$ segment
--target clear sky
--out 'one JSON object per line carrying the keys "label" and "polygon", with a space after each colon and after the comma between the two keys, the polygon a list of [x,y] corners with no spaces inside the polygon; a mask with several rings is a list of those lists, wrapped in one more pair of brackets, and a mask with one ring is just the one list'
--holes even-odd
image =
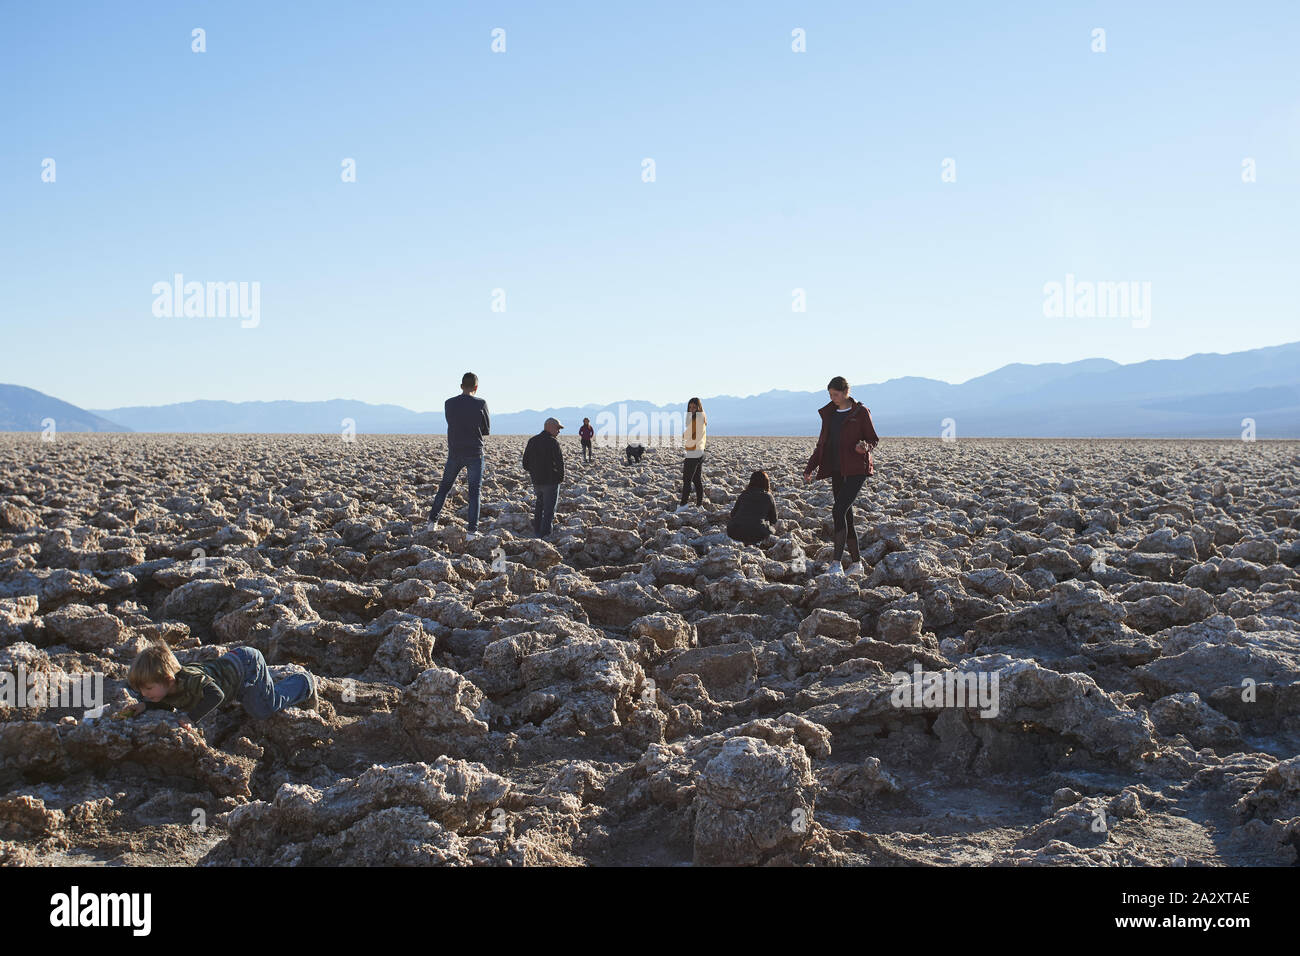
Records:
{"label": "clear sky", "polygon": [[[823,387],[833,373],[862,384],[910,374],[960,382],[1003,365],[1104,357],[1126,362],[1255,348],[1300,339],[1300,69],[1300,3],[1262,2],[714,3],[133,3],[4,4],[0,31],[0,377],[91,409],[203,399],[357,399],[436,410],[471,368],[495,410]],[[155,317],[153,286],[179,272],[190,282],[260,282],[260,319]],[[1044,316],[1044,284],[1075,280],[1150,282],[1151,320]],[[793,289],[806,289],[807,312],[791,311]],[[192,29],[206,30],[206,53],[192,52]],[[806,30],[806,53],[791,51],[793,29]],[[356,182],[341,181],[343,159],[356,160]],[[1245,158],[1254,159],[1257,182],[1241,181]],[[506,312],[492,312],[493,289],[504,289]],[[496,27],[505,29],[506,52],[491,51]],[[644,158],[655,160],[655,182],[641,180]],[[42,182],[44,159],[55,160],[55,182]],[[956,182],[941,180],[946,158],[955,160]]]}

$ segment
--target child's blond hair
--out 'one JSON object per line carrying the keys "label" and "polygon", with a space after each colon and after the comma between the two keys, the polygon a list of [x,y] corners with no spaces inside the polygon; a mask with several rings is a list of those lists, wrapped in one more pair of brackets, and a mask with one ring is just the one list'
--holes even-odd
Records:
{"label": "child's blond hair", "polygon": [[142,691],[144,687],[153,684],[165,685],[180,672],[182,666],[168,645],[153,642],[137,655],[129,668],[128,683],[135,691]]}

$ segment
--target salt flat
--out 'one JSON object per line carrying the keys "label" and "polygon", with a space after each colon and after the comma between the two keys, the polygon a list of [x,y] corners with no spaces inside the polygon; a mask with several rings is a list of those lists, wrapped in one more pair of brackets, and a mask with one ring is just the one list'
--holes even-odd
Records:
{"label": "salt flat", "polygon": [[[281,670],[304,667],[323,678],[320,711],[289,710],[259,724],[233,707],[188,733],[170,713],[87,721],[77,709],[0,707],[0,862],[37,865],[75,858],[129,864],[571,864],[702,863],[1155,865],[1296,862],[1300,826],[1300,442],[883,439],[856,511],[866,569],[862,577],[829,576],[830,482],[800,482],[812,438],[711,438],[704,466],[705,508],[676,515],[680,452],[657,448],[630,468],[611,447],[584,466],[575,438],[562,438],[568,469],[551,542],[530,538],[531,490],[519,464],[525,437],[490,436],[480,539],[465,541],[463,477],[436,531],[424,526],[446,447],[437,436],[71,435],[0,434],[0,672],[101,672],[112,712],[126,704],[125,669],[147,640],[166,639],[184,663],[250,644]],[[782,516],[765,548],[734,545],[721,531],[731,504],[755,467],[769,471]],[[897,673],[967,677],[996,693],[996,711],[940,696],[899,702]]]}

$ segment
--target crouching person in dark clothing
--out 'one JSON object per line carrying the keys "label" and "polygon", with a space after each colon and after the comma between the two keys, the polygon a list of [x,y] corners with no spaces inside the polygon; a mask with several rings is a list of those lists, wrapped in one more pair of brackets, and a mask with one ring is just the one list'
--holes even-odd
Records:
{"label": "crouching person in dark clothing", "polygon": [[737,499],[728,521],[726,531],[730,538],[748,544],[759,544],[774,533],[774,524],[777,520],[776,504],[771,492],[771,482],[764,471],[754,471],[747,489]]}
{"label": "crouching person in dark clothing", "polygon": [[534,519],[534,531],[540,538],[550,534],[558,497],[558,487],[564,476],[563,455],[556,436],[564,426],[555,418],[547,418],[543,431],[529,439],[523,455],[523,466],[533,480],[536,496]]}
{"label": "crouching person in dark clothing", "polygon": [[645,451],[645,447],[640,444],[629,444],[626,448],[626,465],[630,465],[634,462],[640,462]]}

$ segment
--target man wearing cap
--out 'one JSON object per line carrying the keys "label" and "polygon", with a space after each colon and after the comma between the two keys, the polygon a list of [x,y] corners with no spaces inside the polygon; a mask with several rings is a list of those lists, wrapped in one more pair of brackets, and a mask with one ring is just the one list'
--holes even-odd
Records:
{"label": "man wearing cap", "polygon": [[477,537],[484,455],[483,437],[490,433],[490,419],[486,401],[475,396],[479,380],[474,373],[466,372],[462,378],[461,394],[445,401],[448,451],[442,478],[432,506],[429,521],[431,528],[436,525],[446,498],[463,468],[467,470],[469,494],[467,525],[470,538]]}
{"label": "man wearing cap", "polygon": [[564,468],[562,452],[556,436],[564,426],[555,418],[547,418],[541,432],[529,439],[523,455],[523,466],[533,480],[536,496],[534,519],[534,531],[541,538],[550,534],[558,496],[558,487],[564,476]]}

